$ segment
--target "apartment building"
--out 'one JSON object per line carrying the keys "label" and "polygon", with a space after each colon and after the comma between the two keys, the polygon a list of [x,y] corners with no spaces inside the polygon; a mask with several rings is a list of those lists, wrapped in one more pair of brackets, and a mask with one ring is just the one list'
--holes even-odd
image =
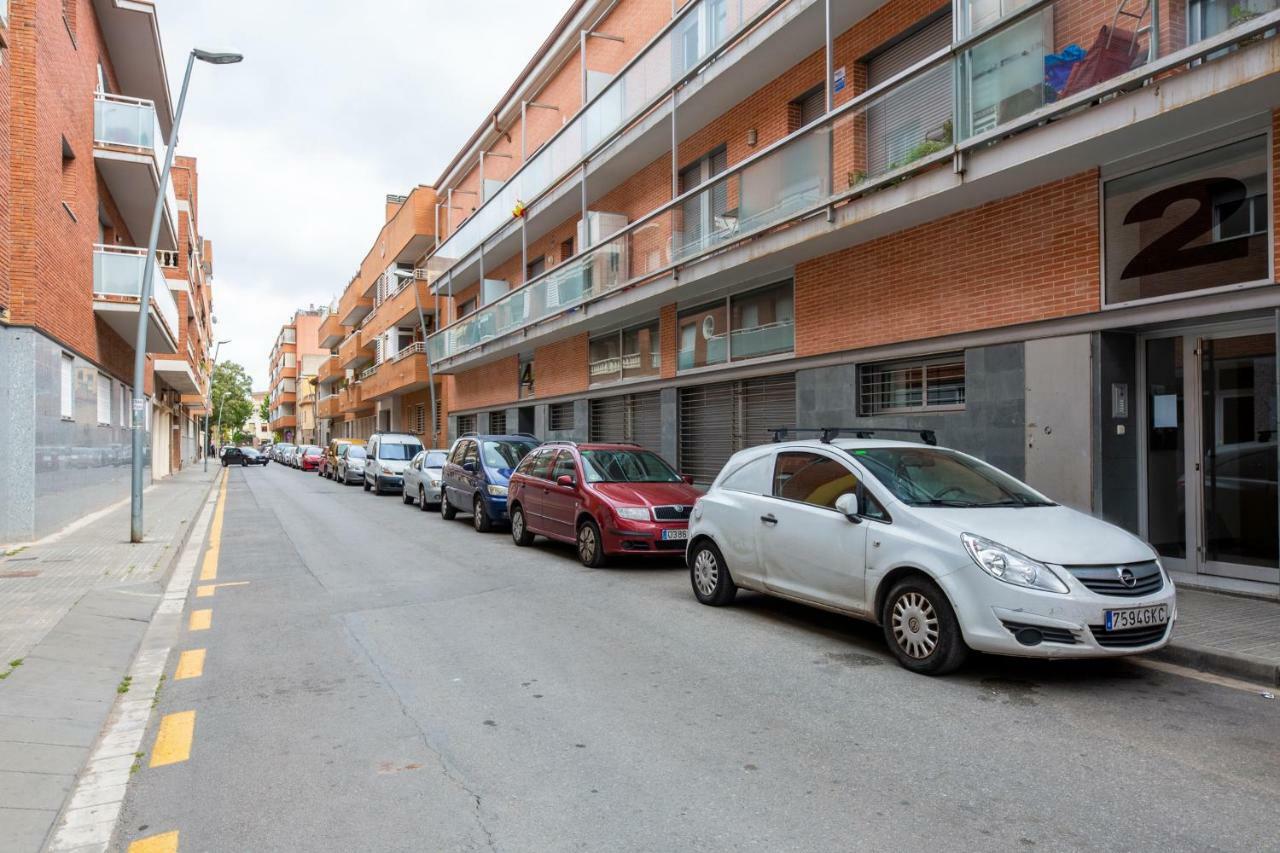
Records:
{"label": "apartment building", "polygon": [[328,315],[327,308],[310,307],[296,311],[290,321],[281,327],[271,351],[269,375],[269,427],[284,442],[299,443],[302,439],[299,430],[299,403],[300,369],[305,365],[317,364],[328,354],[321,350],[317,342],[318,330]]}
{"label": "apartment building", "polygon": [[373,252],[347,290],[325,343],[339,342],[331,387],[356,388],[352,425],[374,413],[365,386],[416,333],[408,323],[389,349],[356,332],[392,281],[426,281],[427,353],[451,437],[467,431],[531,431],[545,438],[634,440],[655,448],[705,484],[736,449],[768,440],[774,426],[934,430],[941,443],[980,455],[1065,503],[1114,521],[1153,542],[1183,581],[1271,590],[1280,582],[1276,426],[1280,292],[1275,272],[1280,113],[1280,13],[1274,0],[1117,2],[952,0],[688,0],[584,0],[573,6],[434,182],[428,251]]}
{"label": "apartment building", "polygon": [[[373,244],[318,332],[317,344],[328,353],[317,372],[317,427],[325,436],[366,438],[375,430],[394,430],[419,435],[426,446],[437,446],[445,440],[443,417],[452,383],[432,380],[426,358],[425,336],[433,330],[444,300],[431,293],[422,266],[426,255],[435,247],[439,206],[433,189],[418,185],[407,195],[387,195],[384,222]],[[432,429],[433,400],[436,417]]]}
{"label": "apartment building", "polygon": [[210,335],[212,248],[199,234],[197,161],[178,156],[169,182],[160,181],[173,112],[154,5],[118,0],[10,0],[0,4],[0,412],[0,445],[6,453],[6,476],[0,479],[0,541],[22,541],[46,535],[73,520],[128,496],[131,458],[131,388],[146,243],[157,197],[163,209],[147,336],[146,409],[148,476],[162,477],[199,457],[198,423],[208,395],[207,344]]}
{"label": "apartment building", "polygon": [[249,419],[244,428],[244,432],[250,436],[252,445],[256,447],[266,443],[272,442],[272,432],[268,421],[261,416],[261,404],[268,398],[268,393],[264,391],[256,391],[251,393],[251,399],[254,407]]}

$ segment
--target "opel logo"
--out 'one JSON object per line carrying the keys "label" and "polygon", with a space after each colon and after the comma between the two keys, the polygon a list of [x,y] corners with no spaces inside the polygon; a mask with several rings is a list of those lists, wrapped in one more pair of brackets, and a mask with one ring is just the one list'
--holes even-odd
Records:
{"label": "opel logo", "polygon": [[1134,588],[1137,584],[1137,579],[1131,570],[1126,567],[1118,567],[1117,572],[1120,582],[1127,588]]}

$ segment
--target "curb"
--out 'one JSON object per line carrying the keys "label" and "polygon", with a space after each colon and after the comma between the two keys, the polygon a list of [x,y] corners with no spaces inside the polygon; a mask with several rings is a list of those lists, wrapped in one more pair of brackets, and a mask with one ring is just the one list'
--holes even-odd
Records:
{"label": "curb", "polygon": [[[197,510],[191,522],[187,524],[180,541],[176,542],[170,561],[157,581],[162,590],[166,587],[178,563],[180,555],[185,549],[190,540],[199,517],[199,509],[209,500],[209,496],[222,476],[227,476],[225,465],[222,473],[216,473],[206,488],[206,492],[197,505]],[[154,610],[152,615],[154,619]]]}
{"label": "curb", "polygon": [[1274,661],[1243,653],[1230,653],[1214,648],[1187,643],[1172,643],[1143,657],[1160,660],[1199,670],[1249,681],[1268,686],[1280,686],[1280,664]]}

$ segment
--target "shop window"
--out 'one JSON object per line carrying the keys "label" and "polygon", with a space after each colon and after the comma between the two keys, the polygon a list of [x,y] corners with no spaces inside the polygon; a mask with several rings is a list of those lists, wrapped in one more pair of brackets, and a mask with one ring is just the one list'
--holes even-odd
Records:
{"label": "shop window", "polygon": [[1108,306],[1268,281],[1271,257],[1267,215],[1271,202],[1266,136],[1258,136],[1110,180],[1104,184],[1105,301]]}
{"label": "shop window", "polygon": [[553,431],[566,431],[571,430],[575,427],[574,406],[573,402],[554,403],[549,406],[548,421],[548,428]]}
{"label": "shop window", "polygon": [[866,416],[884,414],[962,408],[965,402],[965,366],[963,353],[948,356],[868,365],[859,368],[859,415]]}

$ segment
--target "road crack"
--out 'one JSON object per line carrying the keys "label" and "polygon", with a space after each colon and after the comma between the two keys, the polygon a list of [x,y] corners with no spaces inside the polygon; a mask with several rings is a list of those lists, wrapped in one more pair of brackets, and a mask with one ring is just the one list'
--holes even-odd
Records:
{"label": "road crack", "polygon": [[455,768],[452,768],[442,753],[433,746],[429,736],[415,715],[411,713],[403,697],[390,677],[359,636],[344,619],[343,624],[344,629],[377,673],[380,681],[384,684],[394,697],[402,715],[413,727],[424,746],[435,758],[445,779],[469,798],[473,805],[473,816],[475,824],[484,837],[487,848],[496,853],[497,849],[493,834],[485,822],[482,810],[482,796],[470,787]]}

